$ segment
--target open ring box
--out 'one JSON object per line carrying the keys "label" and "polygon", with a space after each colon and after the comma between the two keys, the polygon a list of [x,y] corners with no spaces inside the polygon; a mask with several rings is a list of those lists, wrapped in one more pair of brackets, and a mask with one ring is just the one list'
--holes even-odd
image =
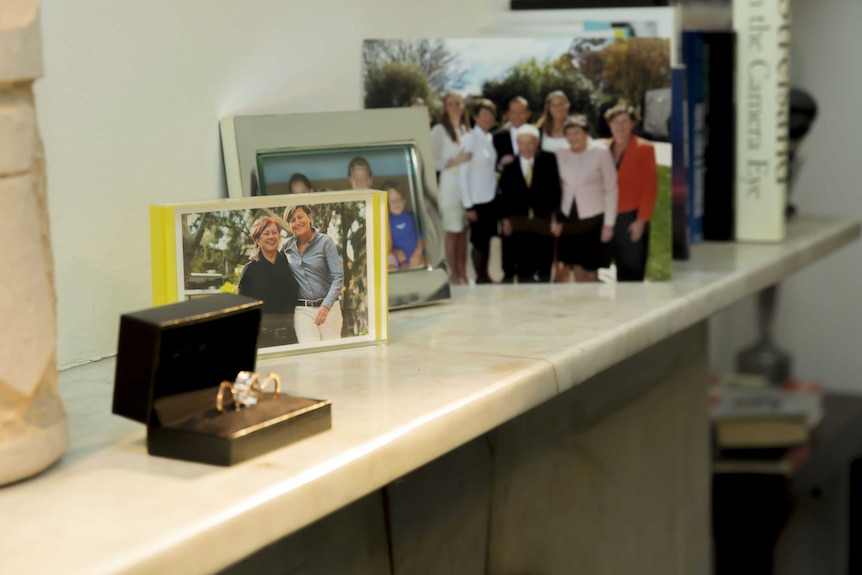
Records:
{"label": "open ring box", "polygon": [[218,465],[233,465],[331,428],[331,406],[329,401],[296,397],[283,393],[290,382],[282,382],[282,392],[274,397],[271,389],[261,395],[256,405],[235,410],[229,394],[225,394],[224,412],[219,412],[215,404],[221,381],[234,382],[239,371],[254,371],[257,339],[262,313],[262,302],[248,297],[223,293],[121,315],[112,412],[146,424],[148,454]]}

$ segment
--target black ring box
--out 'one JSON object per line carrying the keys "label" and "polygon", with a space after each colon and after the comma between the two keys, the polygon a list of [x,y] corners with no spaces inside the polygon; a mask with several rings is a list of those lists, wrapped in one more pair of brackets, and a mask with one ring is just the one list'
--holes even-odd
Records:
{"label": "black ring box", "polygon": [[253,406],[235,410],[229,393],[225,393],[224,412],[216,409],[217,388],[222,381],[233,382],[239,371],[254,371],[257,340],[263,305],[261,301],[238,295],[222,293],[121,315],[112,412],[147,425],[148,454],[218,465],[233,465],[331,428],[331,405],[329,401],[291,396],[284,392],[291,382],[282,381],[282,392],[275,398],[270,390]]}

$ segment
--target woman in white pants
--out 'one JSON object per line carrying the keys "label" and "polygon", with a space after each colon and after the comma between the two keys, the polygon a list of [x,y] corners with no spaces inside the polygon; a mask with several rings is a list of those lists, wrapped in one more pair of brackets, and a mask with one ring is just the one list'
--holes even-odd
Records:
{"label": "woman in white pants", "polygon": [[334,240],[329,236],[312,228],[312,210],[310,206],[293,206],[286,210],[284,218],[293,233],[293,237],[287,239],[284,250],[299,287],[299,297],[294,316],[294,325],[298,341],[302,343],[341,338],[343,319],[339,300],[343,284],[343,271]]}

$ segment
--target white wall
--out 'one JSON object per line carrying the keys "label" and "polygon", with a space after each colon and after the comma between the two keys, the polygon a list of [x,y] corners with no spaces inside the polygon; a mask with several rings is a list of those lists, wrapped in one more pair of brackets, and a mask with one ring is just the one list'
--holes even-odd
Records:
{"label": "white wall", "polygon": [[[862,3],[858,0],[832,0],[825,2],[802,0],[793,3],[791,68],[793,84],[810,92],[819,103],[819,117],[800,150],[804,163],[791,194],[800,212],[830,214],[862,220],[862,157],[859,152],[862,135],[859,108],[862,91],[862,37],[857,29],[862,19]],[[796,376],[821,379],[828,388],[862,392],[862,304],[859,293],[862,286],[862,245],[858,242],[791,278],[782,284],[775,334],[778,343],[794,355]],[[727,369],[733,367],[737,350],[751,342],[754,336],[754,302],[747,299],[715,319],[712,326],[714,362],[717,367]]]}
{"label": "white wall", "polygon": [[[504,8],[506,0],[314,0],[209,0],[108,2],[47,0],[41,4],[46,77],[36,83],[37,110],[46,150],[59,311],[58,363],[62,366],[114,353],[119,314],[149,306],[150,284],[147,207],[150,203],[216,198],[225,195],[217,123],[221,116],[239,113],[331,111],[358,108],[361,102],[360,48],[362,37],[456,36],[473,34],[491,10]],[[821,106],[821,115],[801,151],[806,161],[795,187],[795,201],[802,210],[862,218],[862,199],[857,108],[862,90],[862,68],[858,63],[862,40],[855,27],[862,21],[862,3],[857,0],[803,1],[794,2],[793,82],[812,91]],[[862,246],[857,244],[783,283],[777,334],[779,343],[795,354],[797,375],[822,378],[830,387],[862,389],[862,332],[862,305],[856,296],[862,271]],[[753,301],[744,301],[712,321],[714,365],[731,368],[736,351],[754,338]]]}
{"label": "white wall", "polygon": [[231,114],[351,110],[361,108],[361,41],[367,37],[437,37],[473,35],[501,0],[241,0],[185,0],[178,2],[139,0],[120,2],[46,0],[41,4],[45,75],[36,85],[37,111],[47,156],[50,211],[58,298],[58,365],[64,366],[115,353],[119,314],[150,306],[149,203],[219,198],[226,195],[217,120]]}

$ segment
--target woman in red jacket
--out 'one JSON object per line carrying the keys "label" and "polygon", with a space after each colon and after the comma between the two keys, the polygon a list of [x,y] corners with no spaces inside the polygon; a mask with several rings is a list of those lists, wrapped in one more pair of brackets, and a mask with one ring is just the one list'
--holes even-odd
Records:
{"label": "woman in red jacket", "polygon": [[632,134],[640,119],[636,109],[623,101],[605,112],[605,117],[613,137],[608,142],[617,170],[618,196],[617,215],[611,247],[611,252],[617,271],[617,281],[644,281],[649,244],[650,223],[657,196],[657,170],[654,146],[649,142]]}

